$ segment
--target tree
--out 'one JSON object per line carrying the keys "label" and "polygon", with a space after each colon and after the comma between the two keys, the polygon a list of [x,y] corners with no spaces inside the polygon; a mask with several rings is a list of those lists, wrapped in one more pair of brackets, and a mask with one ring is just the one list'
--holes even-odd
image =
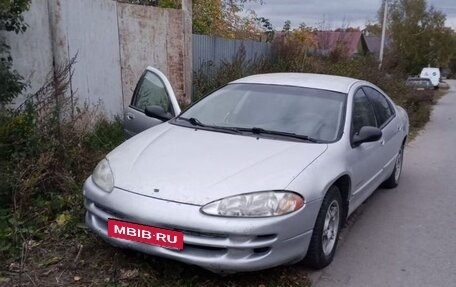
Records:
{"label": "tree", "polygon": [[[0,38],[0,108],[3,108],[7,105],[24,90],[26,86],[23,82],[23,78],[12,68],[12,62],[13,60],[9,52],[9,47],[3,38]],[[27,28],[21,13],[29,8],[29,0],[0,0],[0,31],[5,31],[19,33],[24,32]]]}
{"label": "tree", "polygon": [[314,35],[316,31],[315,29],[311,27],[306,25],[305,23],[301,23],[298,28],[291,29],[291,20],[286,20],[282,29],[282,39],[284,42],[283,44],[289,49],[297,50],[301,53],[306,53],[311,49],[316,48],[316,41]]}
{"label": "tree", "polygon": [[378,23],[370,23],[366,24],[364,31],[367,36],[381,36],[382,28],[380,24]]}
{"label": "tree", "polygon": [[304,23],[301,23],[298,28],[292,30],[291,37],[290,37],[292,42],[301,47],[306,52],[310,49],[316,48],[317,46],[316,40],[314,36],[314,34],[315,30]]}
{"label": "tree", "polygon": [[450,58],[449,65],[450,75],[452,78],[456,78],[456,58],[452,58],[451,60]]}
{"label": "tree", "polygon": [[193,0],[193,32],[199,34],[219,36],[229,38],[253,38],[258,39],[264,31],[257,19],[258,18],[254,11],[250,10],[245,11],[244,4],[248,2],[255,2],[262,3],[261,0]]}
{"label": "tree", "polygon": [[282,32],[290,32],[291,28],[291,22],[290,20],[286,20],[282,29]]}
{"label": "tree", "polygon": [[274,38],[275,32],[273,26],[268,18],[260,17],[255,19],[257,20],[259,26],[260,26],[263,31],[264,35],[266,35],[266,42],[272,42]]}
{"label": "tree", "polygon": [[296,71],[302,69],[303,65],[307,65],[307,59],[311,51],[316,49],[317,45],[315,35],[315,29],[308,26],[304,23],[301,23],[298,28],[291,29],[291,23],[288,19],[284,25],[281,35],[274,40],[273,52],[275,58],[282,59],[294,59],[294,60],[291,66],[287,66],[283,70]]}
{"label": "tree", "polygon": [[[445,27],[446,15],[442,12],[427,4],[426,0],[394,0],[389,5],[388,29],[392,42],[391,50],[389,60],[389,65],[399,69],[408,74],[418,74],[422,68],[429,65],[439,67],[447,65],[452,55],[455,53],[453,48],[454,42],[451,29]],[[383,12],[379,12],[379,17],[383,16]]]}
{"label": "tree", "polygon": [[193,0],[193,5],[192,9],[193,13],[193,33],[198,34],[213,35],[217,35],[222,36],[224,24],[222,12],[222,4],[220,0]]}
{"label": "tree", "polygon": [[361,31],[359,27],[339,27],[341,28],[337,28],[333,31],[338,32],[359,32]]}

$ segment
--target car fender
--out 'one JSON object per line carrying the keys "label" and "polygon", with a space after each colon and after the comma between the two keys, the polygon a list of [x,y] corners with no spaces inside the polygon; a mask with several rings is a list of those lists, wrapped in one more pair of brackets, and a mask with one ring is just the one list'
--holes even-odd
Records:
{"label": "car fender", "polygon": [[343,165],[345,161],[342,157],[347,153],[339,151],[345,147],[338,143],[336,144],[331,144],[327,151],[318,158],[297,176],[286,188],[288,190],[296,191],[304,196],[307,203],[316,200],[322,200],[330,187],[339,179],[343,176],[347,176],[351,179],[350,169]]}

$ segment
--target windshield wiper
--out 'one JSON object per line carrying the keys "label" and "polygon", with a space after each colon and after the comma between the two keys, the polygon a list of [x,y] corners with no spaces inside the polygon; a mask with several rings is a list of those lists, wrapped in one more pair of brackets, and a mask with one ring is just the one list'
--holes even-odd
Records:
{"label": "windshield wiper", "polygon": [[177,119],[186,121],[190,123],[191,125],[196,126],[204,127],[208,127],[208,125],[204,124],[199,120],[196,118],[192,117],[190,118],[178,117]]}
{"label": "windshield wiper", "polygon": [[196,126],[197,126],[213,130],[218,130],[220,131],[234,133],[238,134],[241,132],[238,130],[233,128],[220,126],[206,125],[196,118],[192,117],[190,118],[178,117],[177,119],[186,121],[190,123],[191,125]]}
{"label": "windshield wiper", "polygon": [[206,125],[204,124],[199,120],[196,118],[192,117],[188,119],[184,118],[182,118],[182,119],[186,120],[194,126],[206,127]]}
{"label": "windshield wiper", "polygon": [[176,119],[183,120],[189,122],[192,126],[197,126],[213,130],[217,130],[227,132],[234,133],[249,132],[255,134],[263,134],[280,136],[298,139],[312,142],[316,143],[320,142],[320,141],[311,137],[294,133],[284,132],[271,130],[267,130],[262,128],[255,127],[251,128],[231,127],[227,127],[210,125],[206,125],[196,118],[193,117],[189,118],[179,117]]}
{"label": "windshield wiper", "polygon": [[312,142],[316,143],[320,142],[320,141],[314,138],[304,135],[302,135],[294,133],[278,131],[270,130],[263,129],[263,128],[254,127],[252,128],[234,128],[237,130],[244,132],[250,132],[254,134],[263,134],[280,136],[294,138]]}

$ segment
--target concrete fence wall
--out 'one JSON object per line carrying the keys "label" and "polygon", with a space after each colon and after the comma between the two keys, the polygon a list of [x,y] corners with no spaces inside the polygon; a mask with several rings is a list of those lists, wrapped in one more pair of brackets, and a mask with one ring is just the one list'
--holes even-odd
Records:
{"label": "concrete fence wall", "polygon": [[77,61],[75,65],[71,88],[79,99],[81,103],[96,104],[101,101],[102,106],[108,114],[116,114],[122,111],[122,81],[120,65],[119,40],[119,35],[117,27],[117,2],[104,0],[89,0],[65,1],[51,0],[53,10],[51,30],[53,34],[54,56],[55,63],[61,65],[66,63],[77,53]]}
{"label": "concrete fence wall", "polygon": [[[31,2],[30,10],[25,13],[25,20],[29,27],[25,33],[17,35],[10,33],[3,34],[10,46],[15,68],[26,80],[30,86],[26,93],[35,93],[44,83],[46,78],[52,75],[55,65],[65,65],[74,55],[78,55],[71,87],[81,103],[96,104],[101,103],[106,115],[113,116],[122,112],[123,106],[129,104],[136,82],[146,67],[150,65],[159,69],[168,77],[179,100],[188,102],[191,97],[192,62],[185,61],[191,54],[192,43],[188,43],[191,34],[191,11],[132,5],[109,0],[40,0]],[[191,7],[191,0],[182,0],[184,9]],[[18,99],[16,104],[20,104],[22,99]]]}

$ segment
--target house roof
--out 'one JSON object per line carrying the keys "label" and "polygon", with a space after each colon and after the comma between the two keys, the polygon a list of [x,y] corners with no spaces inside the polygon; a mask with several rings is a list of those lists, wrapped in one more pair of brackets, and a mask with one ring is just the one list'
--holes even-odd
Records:
{"label": "house roof", "polygon": [[[381,43],[381,37],[379,36],[364,36],[369,52],[373,54],[377,57],[379,56]],[[390,39],[387,37],[386,36],[385,43],[385,47],[388,48],[390,43]]]}
{"label": "house roof", "polygon": [[374,53],[379,53],[380,49],[381,41],[381,37],[375,36],[365,36],[367,47],[368,45],[369,52]]}
{"label": "house roof", "polygon": [[319,49],[323,51],[327,51],[328,52],[334,50],[338,45],[342,45],[347,48],[347,53],[351,56],[358,53],[358,49],[360,41],[362,41],[363,35],[361,31],[353,31],[349,32],[337,31],[318,31],[316,34],[316,40],[318,44]]}

